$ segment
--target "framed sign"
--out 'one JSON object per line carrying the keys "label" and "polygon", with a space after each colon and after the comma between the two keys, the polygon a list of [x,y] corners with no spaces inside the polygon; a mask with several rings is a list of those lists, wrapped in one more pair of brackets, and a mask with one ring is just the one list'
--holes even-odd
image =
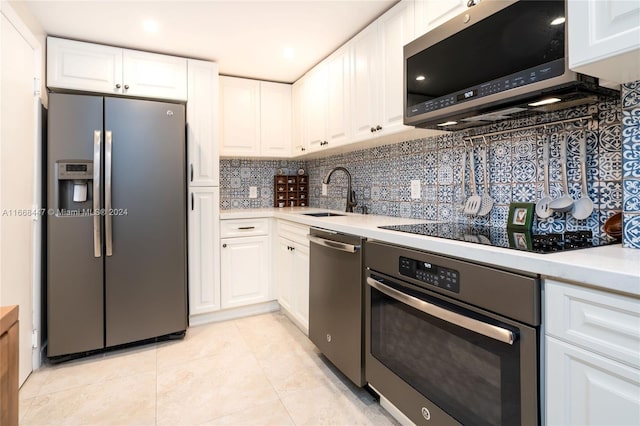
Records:
{"label": "framed sign", "polygon": [[507,223],[507,228],[517,230],[530,230],[532,226],[534,211],[534,203],[511,203],[509,207],[509,213]]}

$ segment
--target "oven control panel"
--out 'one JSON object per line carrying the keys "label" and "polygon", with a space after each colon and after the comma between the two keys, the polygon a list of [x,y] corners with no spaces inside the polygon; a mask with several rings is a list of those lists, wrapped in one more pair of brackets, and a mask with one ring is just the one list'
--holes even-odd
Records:
{"label": "oven control panel", "polygon": [[400,255],[399,260],[399,273],[403,275],[431,285],[457,293],[460,293],[459,278],[459,272],[455,270],[436,265],[428,262],[411,259]]}

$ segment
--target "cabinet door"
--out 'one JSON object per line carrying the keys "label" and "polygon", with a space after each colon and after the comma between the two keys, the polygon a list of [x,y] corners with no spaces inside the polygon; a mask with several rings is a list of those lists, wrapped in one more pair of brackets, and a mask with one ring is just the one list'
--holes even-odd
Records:
{"label": "cabinet door", "polygon": [[380,65],[382,74],[380,79],[381,91],[380,104],[382,108],[382,120],[380,132],[384,134],[394,133],[411,127],[403,125],[403,101],[404,97],[403,78],[403,46],[413,39],[414,25],[413,19],[414,15],[413,2],[400,2],[393,8],[379,19],[379,46],[381,57]]}
{"label": "cabinet door", "polygon": [[619,83],[633,82],[640,79],[640,2],[636,1],[614,0],[568,0],[568,16],[569,66],[572,70]]}
{"label": "cabinet door", "polygon": [[294,156],[306,153],[308,146],[308,133],[307,106],[305,96],[305,91],[306,87],[305,82],[305,76],[295,82],[292,87],[292,104],[293,108],[292,115],[292,126],[293,130],[292,141],[292,153]]}
{"label": "cabinet door", "polygon": [[551,337],[546,337],[547,358],[546,375],[546,424],[550,426],[559,425],[640,425],[640,370],[612,361]]}
{"label": "cabinet door", "polygon": [[308,131],[309,151],[316,151],[326,146],[327,138],[326,134],[327,124],[327,118],[328,98],[327,94],[328,80],[328,70],[326,62],[318,65],[312,70],[308,77],[305,93],[308,109],[307,117],[308,123]]}
{"label": "cabinet door", "polygon": [[126,49],[123,49],[123,94],[134,96],[187,101],[187,59]]}
{"label": "cabinet door", "polygon": [[292,132],[291,85],[278,83],[266,82],[262,81],[260,84],[260,134],[261,154],[265,156],[288,157],[291,155]]}
{"label": "cabinet door", "polygon": [[301,244],[295,244],[293,252],[293,277],[292,279],[294,288],[295,306],[293,313],[295,317],[302,327],[305,334],[308,334],[309,314],[309,247]]}
{"label": "cabinet door", "polygon": [[220,77],[220,114],[221,118],[220,127],[220,155],[233,155],[256,156],[260,155],[260,82],[256,80],[245,79],[230,77]]}
{"label": "cabinet door", "polygon": [[376,127],[381,124],[381,116],[380,112],[382,108],[378,99],[379,90],[382,80],[378,78],[379,72],[378,64],[380,60],[378,53],[378,23],[373,23],[354,38],[352,42],[352,80],[353,106],[353,126],[352,133],[355,141],[369,139],[374,136]]}
{"label": "cabinet door", "polygon": [[350,142],[350,121],[351,115],[350,94],[350,49],[346,45],[333,54],[327,61],[328,102],[327,117],[327,138],[328,146],[337,146]]}
{"label": "cabinet door", "polygon": [[47,41],[47,86],[53,88],[60,88],[109,94],[122,93],[122,49],[113,47],[49,37]]}
{"label": "cabinet door", "polygon": [[188,64],[188,91],[187,114],[187,132],[189,172],[189,186],[219,186],[219,165],[218,142],[218,68],[216,63],[194,60],[189,59]]}
{"label": "cabinet door", "polygon": [[271,300],[270,282],[270,264],[271,260],[268,236],[258,236],[254,237],[232,238],[222,239],[221,260],[221,308],[237,307]]}
{"label": "cabinet door", "polygon": [[277,250],[277,272],[276,276],[278,293],[278,301],[281,306],[293,315],[295,301],[294,300],[294,289],[293,282],[294,268],[292,248],[295,244],[289,240],[282,237],[278,237]]}
{"label": "cabinet door", "polygon": [[188,212],[189,236],[189,315],[207,313],[220,309],[219,242],[219,189],[211,187],[190,187]]}
{"label": "cabinet door", "polygon": [[447,21],[456,15],[464,11],[467,7],[467,0],[415,0],[415,39]]}

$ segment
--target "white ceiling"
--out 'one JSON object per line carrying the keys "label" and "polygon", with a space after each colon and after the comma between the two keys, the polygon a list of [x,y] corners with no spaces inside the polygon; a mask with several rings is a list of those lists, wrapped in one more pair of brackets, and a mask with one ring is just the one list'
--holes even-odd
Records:
{"label": "white ceiling", "polygon": [[[291,83],[395,4],[398,0],[202,0],[191,1],[175,0],[154,1],[90,0],[60,1],[54,0],[22,0],[49,35],[213,61],[218,63],[221,74]],[[156,33],[145,32],[142,22],[150,19],[156,21],[159,28]],[[294,58],[284,59],[283,51],[286,47],[294,49]]]}

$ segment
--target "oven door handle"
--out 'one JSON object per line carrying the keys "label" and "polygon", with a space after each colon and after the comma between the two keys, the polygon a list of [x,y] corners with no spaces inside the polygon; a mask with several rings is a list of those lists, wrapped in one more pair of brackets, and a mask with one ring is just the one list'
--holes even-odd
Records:
{"label": "oven door handle", "polygon": [[396,300],[412,307],[422,312],[450,323],[493,339],[512,345],[515,341],[516,337],[512,331],[477,320],[446,309],[401,292],[378,281],[368,276],[366,280],[368,285]]}
{"label": "oven door handle", "polygon": [[360,249],[360,245],[354,245],[340,242],[326,239],[308,234],[308,238],[310,242],[330,248],[339,250],[350,253],[355,253]]}

